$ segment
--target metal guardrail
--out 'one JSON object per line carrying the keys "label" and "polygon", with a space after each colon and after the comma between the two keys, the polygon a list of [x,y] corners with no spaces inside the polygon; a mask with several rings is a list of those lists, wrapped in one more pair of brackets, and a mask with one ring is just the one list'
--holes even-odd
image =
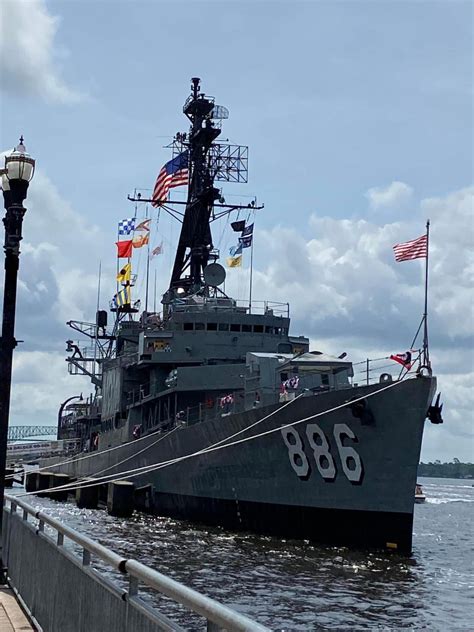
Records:
{"label": "metal guardrail", "polygon": [[88,537],[19,499],[5,494],[5,505],[9,502],[11,515],[16,514],[19,507],[23,510],[22,520],[28,522],[29,516],[37,521],[37,532],[54,544],[54,539],[45,532],[45,524],[56,531],[56,548],[63,551],[64,538],[67,538],[82,548],[82,565],[85,570],[90,568],[92,555],[127,577],[129,583],[128,592],[116,585],[117,590],[121,591],[122,598],[146,616],[148,620],[157,625],[157,629],[183,631],[182,627],[165,617],[139,597],[139,588],[141,583],[166,596],[206,619],[208,632],[216,632],[223,629],[232,632],[271,632],[268,628],[247,617],[135,560],[124,558]]}

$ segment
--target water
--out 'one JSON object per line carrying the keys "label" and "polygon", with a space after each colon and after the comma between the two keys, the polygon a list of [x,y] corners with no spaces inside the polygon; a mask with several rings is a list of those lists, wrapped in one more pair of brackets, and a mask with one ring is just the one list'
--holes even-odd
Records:
{"label": "water", "polygon": [[[474,510],[474,488],[470,480],[420,479],[428,502],[415,506],[414,553],[411,559],[389,554],[350,551],[344,548],[317,546],[309,543],[247,534],[238,534],[170,519],[137,514],[131,519],[124,520],[110,517],[102,510],[78,510],[73,503],[61,504],[44,499],[30,499],[31,504],[47,506],[49,513],[127,557],[133,557],[178,580],[254,618],[273,629],[289,631],[310,630],[465,630],[474,629],[474,609],[472,597],[474,585],[473,566],[474,536],[472,525]],[[202,621],[194,618],[167,600],[160,600],[161,607],[188,630],[202,630]],[[157,597],[144,595],[151,600]]]}

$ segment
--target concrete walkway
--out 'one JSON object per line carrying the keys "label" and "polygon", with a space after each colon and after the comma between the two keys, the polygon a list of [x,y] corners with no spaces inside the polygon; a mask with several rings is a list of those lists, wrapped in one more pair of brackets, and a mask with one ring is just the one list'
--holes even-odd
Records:
{"label": "concrete walkway", "polygon": [[0,632],[18,632],[33,631],[34,629],[29,622],[23,611],[19,605],[12,590],[8,588],[0,586]]}

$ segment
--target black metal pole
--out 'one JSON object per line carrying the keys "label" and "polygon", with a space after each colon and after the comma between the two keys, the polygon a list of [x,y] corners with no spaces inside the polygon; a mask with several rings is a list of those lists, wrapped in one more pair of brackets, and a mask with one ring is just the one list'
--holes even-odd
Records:
{"label": "black metal pole", "polygon": [[423,363],[426,367],[430,367],[429,349],[428,334],[428,323],[427,319],[428,315],[428,281],[429,259],[429,241],[430,221],[428,218],[426,225],[426,231],[427,243],[425,275],[425,285],[424,308],[424,317],[423,315],[424,323],[423,350]]}
{"label": "black metal pole", "polygon": [[[3,220],[5,228],[5,240],[4,244],[5,258],[5,269],[4,290],[2,332],[0,342],[0,534],[2,530],[5,477],[11,385],[13,351],[17,343],[14,335],[17,288],[17,278],[19,266],[19,245],[22,238],[22,222],[26,210],[21,203],[26,196],[27,183],[21,187],[25,191],[20,191],[21,202],[14,201],[14,195],[19,193],[18,187],[12,187],[12,192],[4,192],[6,214]],[[0,583],[5,583],[6,579],[5,566],[2,546],[2,556],[0,560]]]}

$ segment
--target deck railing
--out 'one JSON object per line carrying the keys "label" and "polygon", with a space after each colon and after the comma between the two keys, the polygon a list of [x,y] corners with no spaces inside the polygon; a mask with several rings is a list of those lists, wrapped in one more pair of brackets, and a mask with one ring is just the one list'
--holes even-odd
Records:
{"label": "deck railing", "polygon": [[[354,374],[349,383],[323,386],[307,390],[307,396],[358,386],[374,384],[379,382],[399,379],[406,369],[392,360],[388,356],[379,358],[369,359],[353,364]],[[231,398],[228,402],[220,402],[226,397],[217,397],[212,400],[212,404],[203,403],[190,407],[185,406],[175,411],[172,415],[168,414],[155,425],[164,424],[175,424],[185,426],[206,420],[241,411],[244,400],[238,395],[243,392],[229,391]],[[131,405],[139,403],[154,395],[155,383],[144,383],[137,388],[127,393],[127,404]],[[289,398],[299,395],[305,390],[300,383],[300,387],[291,391]],[[418,366],[419,358],[415,357],[414,366]],[[288,397],[282,399],[280,396],[280,402],[288,401]],[[275,390],[276,403],[278,400],[278,394]],[[254,390],[260,390],[257,386]]]}

